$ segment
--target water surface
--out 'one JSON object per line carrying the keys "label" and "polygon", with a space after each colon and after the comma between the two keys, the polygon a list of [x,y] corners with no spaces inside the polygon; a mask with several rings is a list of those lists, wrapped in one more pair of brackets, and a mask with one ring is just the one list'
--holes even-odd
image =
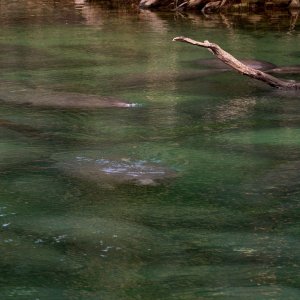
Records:
{"label": "water surface", "polygon": [[[300,273],[299,209],[300,205],[300,114],[299,93],[281,92],[230,71],[216,70],[198,62],[212,58],[208,51],[171,41],[174,36],[185,35],[200,40],[208,39],[219,44],[239,58],[265,60],[278,65],[299,64],[299,23],[288,14],[247,16],[242,14],[205,16],[144,12],[132,12],[124,7],[108,10],[103,4],[66,1],[0,1],[0,65],[1,69],[0,144],[0,228],[1,270],[0,281],[1,299],[277,299],[300,299]],[[134,105],[126,107],[75,107],[35,106],[19,97],[17,102],[13,98],[14,86],[21,88],[28,100],[40,90],[45,91],[52,97],[72,93],[102,97],[113,97]],[[84,173],[78,164],[87,161],[103,169],[100,178],[90,178],[95,173]],[[127,179],[142,171],[143,184]],[[167,177],[153,185],[157,175]],[[286,77],[300,80],[299,74]]]}

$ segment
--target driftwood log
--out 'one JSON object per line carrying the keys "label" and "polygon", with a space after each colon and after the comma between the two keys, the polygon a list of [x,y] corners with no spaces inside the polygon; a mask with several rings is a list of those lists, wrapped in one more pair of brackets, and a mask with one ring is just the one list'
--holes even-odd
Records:
{"label": "driftwood log", "polygon": [[229,66],[237,71],[242,74],[258,80],[262,81],[271,86],[276,88],[283,89],[300,89],[300,83],[293,80],[286,80],[277,78],[271,75],[259,70],[250,67],[244,64],[238,60],[219,46],[216,44],[208,42],[210,41],[199,42],[189,38],[185,37],[176,37],[172,40],[175,41],[184,42],[190,44],[201,47],[206,48],[212,52],[216,57]]}

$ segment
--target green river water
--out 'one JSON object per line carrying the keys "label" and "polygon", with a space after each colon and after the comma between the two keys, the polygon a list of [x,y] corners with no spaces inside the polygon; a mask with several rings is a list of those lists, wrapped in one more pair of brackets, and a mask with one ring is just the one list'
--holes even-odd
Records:
{"label": "green river water", "polygon": [[[0,299],[109,299],[214,299],[218,300],[245,299],[300,299],[300,94],[295,92],[281,92],[231,71],[217,71],[213,68],[212,56],[207,50],[171,41],[174,36],[185,35],[201,41],[209,39],[240,58],[267,60],[277,65],[300,64],[300,26],[294,15],[288,13],[263,15],[234,14],[209,16],[146,12],[131,12],[125,7],[109,10],[99,2],[84,3],[69,1],[0,1],[0,155]],[[61,95],[72,93],[115,97],[129,103],[130,107],[94,108],[60,108],[28,105],[20,95],[16,104],[13,92],[21,86],[29,100],[39,90]],[[138,184],[111,176],[85,176],[81,162],[89,157],[91,164],[97,160],[115,172],[117,168],[137,168],[149,164],[166,169],[166,177],[156,184],[148,177]],[[300,75],[281,75],[288,78],[300,80]]]}

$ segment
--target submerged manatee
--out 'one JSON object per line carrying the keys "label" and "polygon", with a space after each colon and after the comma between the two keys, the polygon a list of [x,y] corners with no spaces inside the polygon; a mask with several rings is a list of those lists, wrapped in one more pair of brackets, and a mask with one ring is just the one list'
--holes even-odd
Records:
{"label": "submerged manatee", "polygon": [[[109,244],[127,246],[140,244],[142,239],[144,244],[148,239],[149,243],[153,238],[153,234],[152,230],[145,226],[132,222],[120,219],[77,214],[71,212],[66,216],[53,216],[53,215],[38,217],[40,216],[35,216],[34,221],[30,218],[26,217],[21,217],[16,218],[10,227],[11,232],[22,232],[23,236],[30,236],[34,239],[43,239],[42,243],[46,242],[61,243],[72,241],[73,245],[88,245],[89,247],[97,245],[101,247],[100,240]],[[106,248],[107,244],[102,247]]]}
{"label": "submerged manatee", "polygon": [[[188,62],[194,66],[205,68],[214,69],[226,70],[231,69],[230,67],[221,61],[217,59],[211,58],[213,59],[200,59],[190,62]],[[240,61],[246,65],[252,68],[259,70],[265,71],[269,70],[274,69],[277,67],[276,65],[266,61],[261,60],[247,59],[241,59]]]}
{"label": "submerged manatee", "polygon": [[277,74],[300,74],[300,65],[292,65],[290,66],[285,66],[279,67],[272,69],[268,70],[268,73]]}
{"label": "submerged manatee", "polygon": [[110,97],[103,97],[96,95],[62,92],[57,92],[49,90],[37,88],[31,88],[6,82],[0,82],[0,100],[14,104],[20,104],[38,107],[54,108],[84,109],[105,108],[114,107],[121,107],[123,108],[136,106],[132,104],[126,102],[121,99]]}
{"label": "submerged manatee", "polygon": [[299,191],[300,183],[300,175],[299,171],[300,167],[300,161],[294,161],[290,162],[285,162],[271,170],[260,179],[260,183],[262,188],[266,190],[271,190],[281,192],[283,193],[295,191]]}
{"label": "submerged manatee", "polygon": [[112,86],[117,89],[122,88],[128,89],[137,88],[154,85],[165,83],[167,84],[171,82],[180,82],[194,80],[218,73],[221,70],[217,69],[205,69],[207,70],[183,71],[177,72],[172,71],[162,72],[156,72],[142,73],[130,75],[122,76],[116,81],[112,82]]}
{"label": "submerged manatee", "polygon": [[[240,61],[246,65],[252,68],[263,71],[273,74],[300,74],[300,65],[280,66],[276,66],[275,64],[265,61],[261,60],[247,59],[241,59]],[[220,60],[218,59],[213,58],[211,59],[200,59],[190,62],[186,62],[190,65],[207,69],[214,70],[225,71],[231,69],[231,68]]]}
{"label": "submerged manatee", "polygon": [[166,180],[177,177],[177,172],[161,165],[157,163],[152,163],[141,160],[132,161],[128,159],[112,160],[102,158],[96,159],[94,158],[77,156],[75,159],[70,160],[57,163],[56,166],[68,175],[96,182],[102,182],[116,184],[133,184],[142,186],[144,185],[149,186],[153,186],[166,181]]}
{"label": "submerged manatee", "polygon": [[23,134],[24,136],[33,137],[39,137],[44,134],[43,133],[37,129],[31,126],[14,122],[6,119],[0,119],[0,128],[4,128]]}

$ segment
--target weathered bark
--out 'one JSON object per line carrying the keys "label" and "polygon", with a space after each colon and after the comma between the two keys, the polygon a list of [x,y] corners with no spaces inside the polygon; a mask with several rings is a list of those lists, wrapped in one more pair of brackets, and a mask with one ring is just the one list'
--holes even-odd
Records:
{"label": "weathered bark", "polygon": [[209,2],[203,7],[201,11],[202,11],[203,15],[204,14],[209,11],[216,11],[220,8],[221,2],[222,1],[213,1]]}
{"label": "weathered bark", "polygon": [[271,86],[276,88],[285,89],[300,89],[300,83],[293,80],[285,80],[274,77],[264,72],[250,67],[244,64],[238,60],[230,54],[225,51],[219,46],[216,44],[208,42],[210,41],[199,42],[189,38],[185,37],[174,37],[173,41],[185,42],[193,45],[201,47],[206,48],[211,51],[214,55],[224,63],[228,65],[237,71],[242,74],[258,80],[262,81]]}

